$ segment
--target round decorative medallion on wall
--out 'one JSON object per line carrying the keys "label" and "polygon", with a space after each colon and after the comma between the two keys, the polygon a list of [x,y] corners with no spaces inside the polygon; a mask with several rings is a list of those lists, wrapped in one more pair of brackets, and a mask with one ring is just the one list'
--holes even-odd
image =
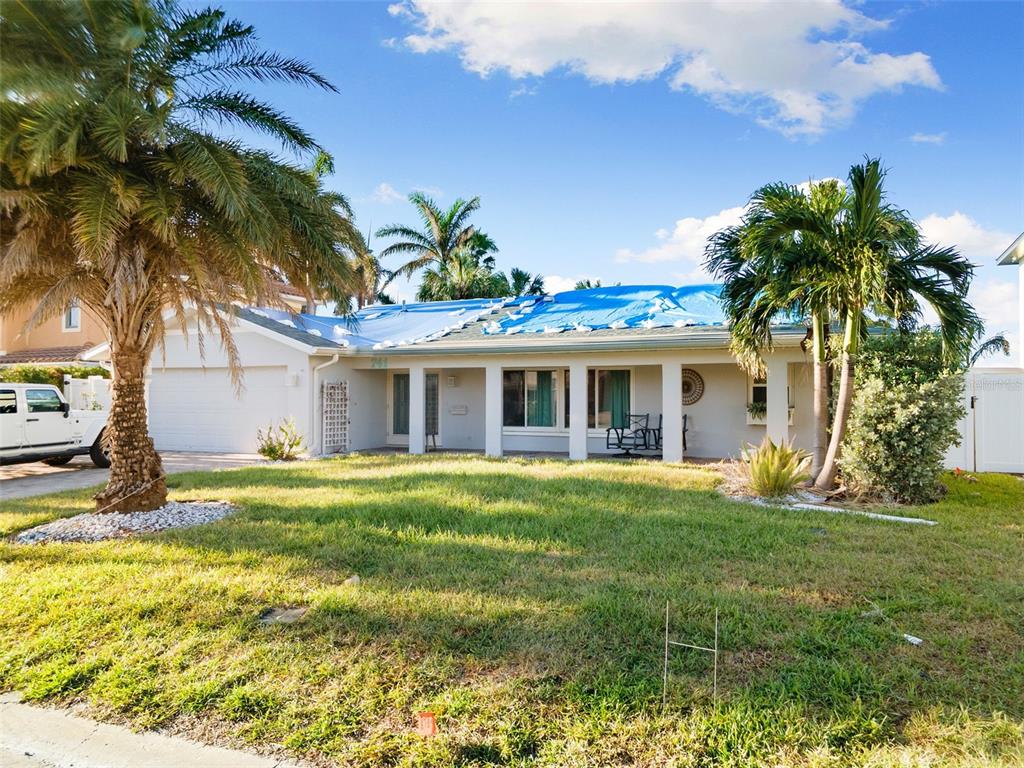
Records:
{"label": "round decorative medallion on wall", "polygon": [[702,396],[704,391],[704,383],[702,378],[699,373],[692,369],[684,368],[682,371],[682,405],[687,406],[692,405],[698,402]]}

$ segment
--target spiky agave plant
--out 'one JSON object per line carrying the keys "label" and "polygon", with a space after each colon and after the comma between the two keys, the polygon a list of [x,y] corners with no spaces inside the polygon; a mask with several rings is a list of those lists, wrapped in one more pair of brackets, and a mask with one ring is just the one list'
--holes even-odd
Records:
{"label": "spiky agave plant", "polygon": [[98,509],[125,511],[155,508],[167,499],[161,462],[148,435],[144,391],[145,371],[170,315],[184,325],[188,309],[196,311],[198,332],[216,330],[223,340],[231,368],[238,374],[237,354],[231,340],[230,307],[233,302],[277,303],[274,282],[282,277],[306,289],[343,286],[350,273],[343,247],[352,227],[312,170],[217,133],[217,127],[242,128],[274,137],[297,158],[320,151],[314,140],[290,118],[244,91],[242,81],[280,81],[329,89],[334,88],[305,63],[258,49],[252,28],[228,19],[220,10],[182,10],[169,0],[44,1],[14,0],[0,4],[0,169],[2,232],[0,244],[0,312],[35,300],[33,323],[60,312],[75,298],[107,324],[114,370],[113,399],[107,428],[112,464],[109,484],[96,497]]}
{"label": "spiky agave plant", "polygon": [[759,446],[747,445],[741,452],[742,462],[747,484],[751,492],[759,496],[771,498],[783,497],[793,492],[799,484],[810,478],[809,470],[811,455],[807,452],[794,447],[791,442],[784,440],[777,444],[767,436]]}

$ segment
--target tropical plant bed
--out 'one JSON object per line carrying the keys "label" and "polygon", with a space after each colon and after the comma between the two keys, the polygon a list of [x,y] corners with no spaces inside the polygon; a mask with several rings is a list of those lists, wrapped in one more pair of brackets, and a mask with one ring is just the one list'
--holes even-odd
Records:
{"label": "tropical plant bed", "polygon": [[[711,468],[641,463],[490,460],[480,457],[379,455],[171,476],[172,498],[225,498],[239,511],[213,524],[114,541],[32,547],[0,543],[0,688],[54,704],[78,703],[94,717],[187,733],[204,740],[284,750],[328,765],[694,765],[1020,765],[1024,756],[1024,639],[1020,621],[1024,484],[1009,476],[985,475],[972,484],[947,475],[948,495],[923,511],[940,526],[898,526],[859,517],[738,505],[716,491],[721,477]],[[0,507],[0,532],[9,533],[91,509],[88,491],[8,502]],[[716,608],[720,622],[717,703],[712,699],[712,665],[705,653],[672,650],[666,707],[661,706],[665,603],[670,603],[672,639],[702,645],[712,642]],[[309,608],[293,623],[266,623],[268,609]],[[438,736],[417,736],[416,714],[434,712]]]}

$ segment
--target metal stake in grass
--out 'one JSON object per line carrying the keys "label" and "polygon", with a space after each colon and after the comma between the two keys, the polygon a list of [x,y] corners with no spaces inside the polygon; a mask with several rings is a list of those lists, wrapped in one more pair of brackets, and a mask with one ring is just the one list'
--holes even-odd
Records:
{"label": "metal stake in grass", "polygon": [[669,672],[669,656],[670,646],[676,646],[711,653],[713,657],[713,702],[717,705],[717,677],[719,633],[719,608],[715,608],[714,646],[710,647],[671,640],[669,634],[669,602],[666,600],[665,619],[663,678],[663,691],[662,702],[663,710],[667,702],[667,691]]}

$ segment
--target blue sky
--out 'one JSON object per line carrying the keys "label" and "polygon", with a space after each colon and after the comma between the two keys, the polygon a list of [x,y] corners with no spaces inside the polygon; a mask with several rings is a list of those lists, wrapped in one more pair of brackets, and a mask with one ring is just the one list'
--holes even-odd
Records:
{"label": "blue sky", "polygon": [[[610,282],[681,283],[700,281],[700,254],[706,234],[734,220],[749,194],[762,183],[839,176],[866,154],[881,156],[890,170],[889,197],[917,217],[929,237],[959,247],[981,267],[972,296],[993,330],[1015,331],[1016,273],[993,260],[1024,227],[1024,71],[1019,56],[1024,4],[996,2],[899,4],[568,5],[298,2],[226,3],[228,13],[255,26],[265,47],[306,59],[336,84],[340,94],[318,93],[284,85],[269,87],[264,94],[306,126],[335,157],[337,170],[328,184],[349,196],[363,229],[416,221],[405,195],[419,188],[444,203],[478,194],[484,203],[475,221],[499,243],[499,267],[519,266],[546,275],[553,289],[585,276]],[[403,284],[398,293],[411,298],[413,288]]]}

